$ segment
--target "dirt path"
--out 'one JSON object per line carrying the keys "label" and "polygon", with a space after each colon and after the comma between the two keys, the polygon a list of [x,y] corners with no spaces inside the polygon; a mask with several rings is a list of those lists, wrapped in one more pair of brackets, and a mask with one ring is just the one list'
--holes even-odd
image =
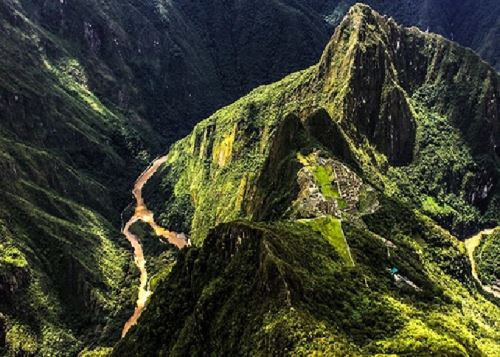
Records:
{"label": "dirt path", "polygon": [[495,231],[500,228],[500,226],[496,228],[490,229],[485,230],[466,240],[465,241],[465,245],[471,265],[472,269],[472,274],[475,280],[479,283],[483,290],[491,294],[496,298],[500,298],[500,292],[496,291],[489,286],[483,285],[479,277],[477,269],[477,265],[474,257],[474,253],[477,247],[480,245],[482,237],[485,235],[491,235]]}
{"label": "dirt path", "polygon": [[184,234],[180,234],[169,231],[157,225],[155,221],[153,212],[148,209],[142,196],[142,189],[146,183],[167,160],[167,155],[157,159],[140,175],[135,184],[132,192],[136,202],[136,206],[134,214],[125,225],[122,232],[130,243],[134,251],[134,261],[140,272],[140,282],[138,296],[134,313],[125,324],[121,336],[124,337],[132,326],[136,324],[146,304],[148,298],[151,294],[148,285],[148,276],[146,266],[146,261],[139,238],[130,232],[132,225],[138,221],[142,221],[148,224],[154,231],[156,235],[174,245],[180,249],[189,245],[189,242]]}

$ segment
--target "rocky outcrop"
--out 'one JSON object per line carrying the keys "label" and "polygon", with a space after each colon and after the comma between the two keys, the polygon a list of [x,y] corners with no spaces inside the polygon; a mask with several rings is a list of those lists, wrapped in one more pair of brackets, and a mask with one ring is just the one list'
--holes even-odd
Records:
{"label": "rocky outcrop", "polygon": [[15,299],[15,295],[28,285],[30,279],[28,270],[25,268],[18,267],[7,265],[0,270],[0,297],[3,299],[10,300]]}
{"label": "rocky outcrop", "polygon": [[298,116],[294,114],[289,114],[282,121],[271,139],[269,154],[256,184],[255,193],[251,195],[251,199],[245,200],[246,210],[257,220],[267,220],[282,217],[299,191],[296,181],[293,179],[301,167],[295,159],[297,152],[307,139],[304,127]]}
{"label": "rocky outcrop", "polygon": [[336,156],[344,161],[355,165],[355,162],[345,135],[338,123],[334,121],[327,111],[323,108],[320,108],[306,117],[303,121],[304,125],[310,136],[314,138],[331,151]]}
{"label": "rocky outcrop", "polygon": [[449,118],[461,131],[476,154],[494,154],[500,142],[499,110],[500,100],[498,78],[492,68],[477,59],[474,53],[433,34],[427,34],[415,28],[406,29],[398,25],[392,20],[380,15],[365,5],[357,5],[352,8],[337,29],[326,49],[319,64],[317,74],[318,81],[312,85],[313,90],[325,93],[330,99],[334,108],[333,119],[353,135],[358,134],[358,141],[365,137],[381,152],[385,154],[392,165],[405,165],[412,161],[416,136],[416,124],[410,98],[425,91],[427,105],[432,109]]}

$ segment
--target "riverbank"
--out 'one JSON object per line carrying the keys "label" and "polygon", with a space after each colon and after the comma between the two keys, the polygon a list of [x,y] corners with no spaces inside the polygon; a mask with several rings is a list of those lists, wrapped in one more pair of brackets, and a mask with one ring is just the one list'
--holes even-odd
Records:
{"label": "riverbank", "polygon": [[492,287],[485,285],[481,282],[477,268],[477,264],[475,260],[474,253],[479,246],[483,237],[493,234],[497,229],[500,229],[500,227],[496,227],[498,228],[489,229],[482,231],[479,233],[468,239],[464,241],[465,246],[471,265],[472,270],[472,274],[474,278],[482,288],[486,292],[493,295],[496,298],[500,298],[500,292],[496,291]]}

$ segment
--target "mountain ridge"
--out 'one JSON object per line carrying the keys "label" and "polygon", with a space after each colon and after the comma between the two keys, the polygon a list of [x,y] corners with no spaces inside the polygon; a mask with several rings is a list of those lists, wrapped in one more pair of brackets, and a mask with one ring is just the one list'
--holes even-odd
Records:
{"label": "mountain ridge", "polygon": [[[494,355],[499,349],[495,327],[500,311],[496,300],[489,301],[474,281],[463,243],[447,230],[460,236],[480,225],[498,225],[498,188],[495,183],[500,167],[494,144],[498,138],[498,73],[471,52],[438,36],[403,28],[364,5],[354,5],[338,27],[319,64],[258,89],[198,124],[190,135],[172,146],[167,162],[145,186],[145,198],[163,227],[189,232],[195,247],[181,252],[177,263],[158,285],[138,323],[115,348],[112,355],[169,354],[207,354],[298,355],[320,353],[335,355],[397,354]],[[471,98],[460,107],[461,117],[458,121],[458,109],[444,100],[458,89]],[[388,139],[412,144],[411,156],[383,144]],[[469,198],[486,187],[485,207]],[[488,146],[474,146],[475,139],[487,133]],[[184,317],[166,325],[161,316],[169,316]],[[481,334],[466,328],[470,325],[482,326]],[[398,111],[403,100],[407,112]],[[411,135],[397,129],[404,125]]]}

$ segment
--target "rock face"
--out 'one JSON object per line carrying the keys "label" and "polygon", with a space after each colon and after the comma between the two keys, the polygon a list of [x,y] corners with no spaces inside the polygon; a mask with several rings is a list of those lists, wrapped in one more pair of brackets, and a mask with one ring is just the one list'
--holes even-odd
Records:
{"label": "rock face", "polygon": [[[425,39],[419,31],[414,29],[404,31],[391,20],[387,20],[375,14],[367,7],[352,8],[348,17],[342,22],[324,53],[319,68],[320,76],[327,79],[322,90],[330,92],[332,96],[338,96],[338,92],[343,91],[344,110],[343,117],[351,119],[343,124],[356,123],[355,129],[365,135],[395,164],[410,163],[413,155],[412,148],[415,142],[415,120],[409,99],[418,88],[440,87],[445,80],[448,85],[442,88],[443,92],[438,97],[430,98],[431,104],[441,112],[452,117],[476,151],[493,153],[499,139],[498,116],[498,76],[494,75],[494,71],[484,66],[475,81],[460,74],[472,71],[477,64],[473,64],[472,53],[464,52],[463,57],[453,60],[458,54],[457,48],[450,45],[433,34]],[[485,88],[480,91],[470,89],[484,82]],[[474,117],[474,121],[464,120],[465,116]],[[486,145],[476,145],[483,141]]]}
{"label": "rock face", "polygon": [[245,210],[257,220],[267,220],[279,217],[288,209],[292,201],[296,196],[299,190],[296,182],[289,180],[289,177],[295,176],[301,167],[293,160],[297,150],[303,145],[306,133],[303,124],[297,115],[290,114],[281,122],[270,142],[269,156],[264,164],[263,171],[256,184],[255,193],[252,193],[251,198],[247,197]]}
{"label": "rock face", "polygon": [[336,123],[325,109],[321,108],[305,117],[304,121],[304,125],[309,134],[316,140],[344,161],[349,163],[355,165],[348,141],[346,138],[344,133],[337,122]]}
{"label": "rock face", "polygon": [[407,98],[399,79],[398,71],[394,68],[396,64],[390,54],[392,44],[386,34],[396,30],[395,26],[384,22],[367,7],[359,7],[352,9],[347,19],[342,22],[336,32],[334,39],[327,48],[319,65],[320,76],[326,79],[324,90],[331,91],[334,96],[341,80],[345,82],[344,87],[342,123],[344,127],[367,137],[382,153],[386,154],[391,163],[400,165],[412,162],[416,131],[415,121],[412,115]]}
{"label": "rock face", "polygon": [[29,273],[23,268],[12,267],[6,270],[2,269],[0,276],[0,295],[4,301],[8,300],[12,302],[14,298],[19,291],[27,286],[29,281]]}

